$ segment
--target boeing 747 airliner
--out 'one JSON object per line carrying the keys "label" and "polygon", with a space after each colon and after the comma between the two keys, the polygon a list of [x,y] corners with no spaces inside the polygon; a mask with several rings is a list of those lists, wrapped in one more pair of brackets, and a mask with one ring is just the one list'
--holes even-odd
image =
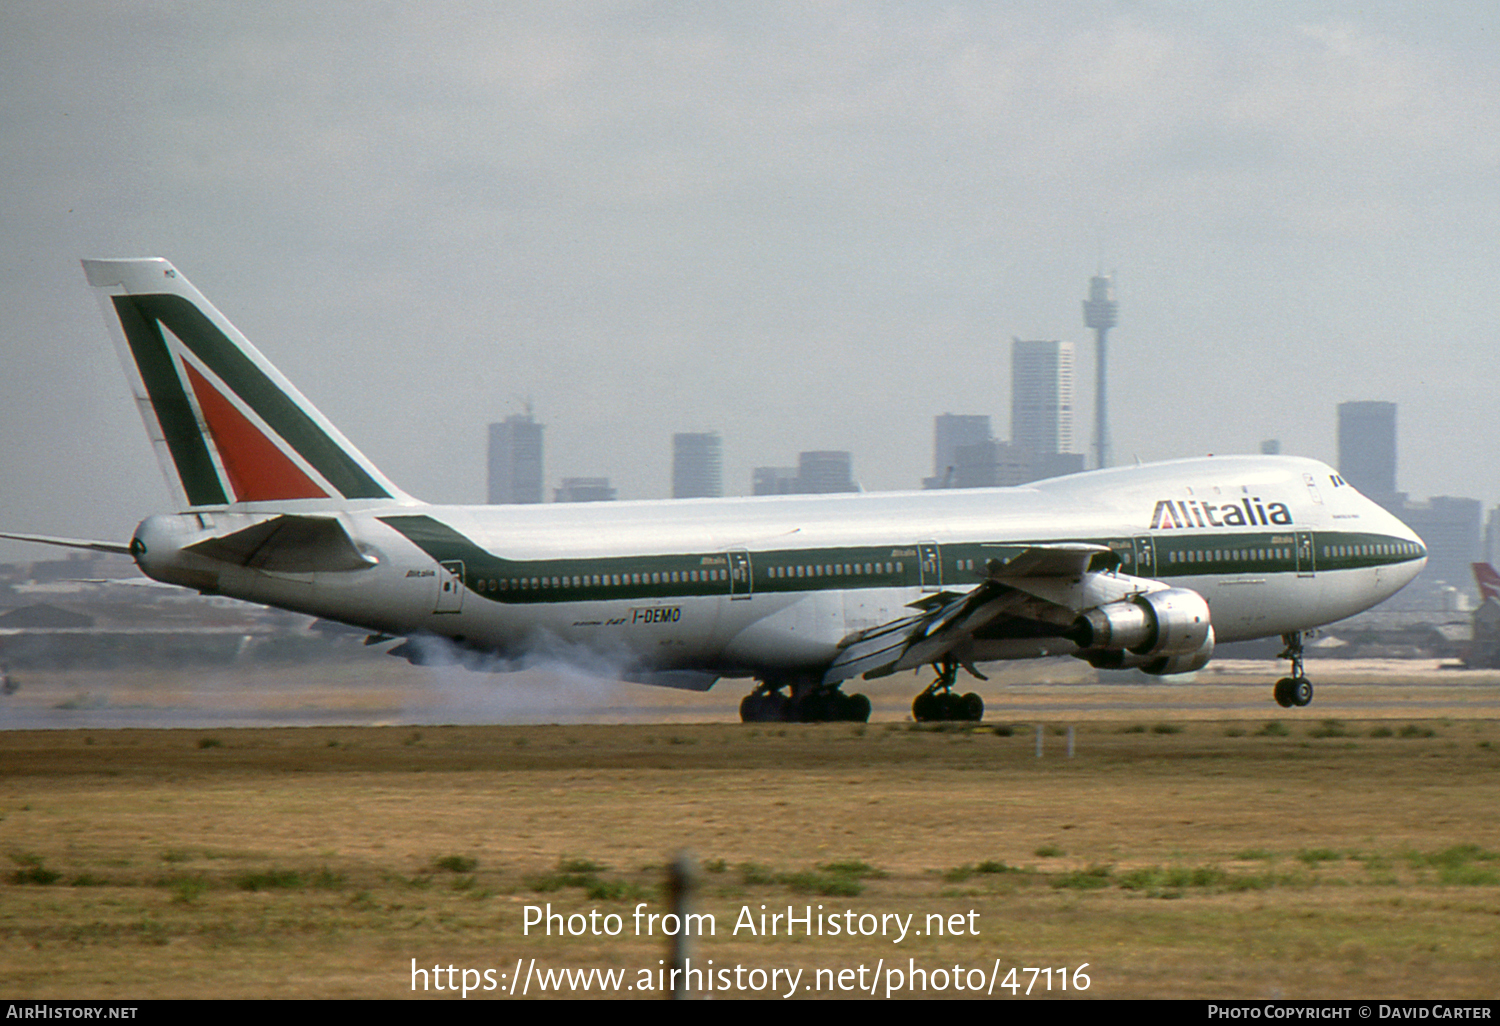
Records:
{"label": "boeing 747 airliner", "polygon": [[98,291],[179,511],[144,519],[128,545],[12,534],[7,537],[130,553],[145,575],[160,581],[356,625],[414,662],[454,657],[488,669],[515,666],[537,652],[585,653],[610,663],[628,680],[705,690],[721,678],[754,679],[740,714],[752,720],[865,720],[871,704],[844,683],[932,665],[937,677],[912,703],[916,720],[980,719],[982,701],[955,689],[958,669],[989,661],[1070,654],[1099,667],[1135,667],[1152,674],[1186,673],[1208,664],[1216,643],[1282,635],[1293,671],[1273,688],[1281,706],[1306,706],[1313,693],[1302,666],[1302,632],[1373,607],[1412,580],[1427,560],[1423,543],[1412,531],[1317,460],[1275,456],[1205,458],[1082,473],[1017,488],[528,506],[432,506],[405,494],[349,441],[165,259],[84,260],[88,281]]}

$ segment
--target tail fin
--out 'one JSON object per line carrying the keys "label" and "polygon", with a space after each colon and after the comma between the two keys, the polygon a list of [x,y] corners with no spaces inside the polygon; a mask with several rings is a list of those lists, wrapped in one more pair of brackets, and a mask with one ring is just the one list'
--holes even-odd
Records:
{"label": "tail fin", "polygon": [[187,508],[308,500],[407,500],[231,323],[164,259],[83,260],[88,283],[101,290],[101,299],[169,485]]}
{"label": "tail fin", "polygon": [[1483,600],[1494,599],[1500,600],[1500,575],[1492,565],[1487,562],[1477,562],[1470,565]]}

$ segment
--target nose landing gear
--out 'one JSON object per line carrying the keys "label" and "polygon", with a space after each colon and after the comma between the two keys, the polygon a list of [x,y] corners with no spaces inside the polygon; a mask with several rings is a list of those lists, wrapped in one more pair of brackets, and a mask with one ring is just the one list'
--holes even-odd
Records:
{"label": "nose landing gear", "polygon": [[1274,684],[1273,695],[1276,701],[1282,708],[1305,707],[1311,703],[1313,696],[1313,685],[1304,674],[1303,632],[1292,632],[1281,636],[1286,646],[1279,658],[1291,660],[1292,666],[1291,676],[1282,678]]}

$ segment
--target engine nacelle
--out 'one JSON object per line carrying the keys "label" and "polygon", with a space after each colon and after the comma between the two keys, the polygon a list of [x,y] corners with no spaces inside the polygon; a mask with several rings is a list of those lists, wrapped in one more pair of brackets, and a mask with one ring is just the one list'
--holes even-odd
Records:
{"label": "engine nacelle", "polygon": [[[1152,673],[1180,673],[1199,668],[1211,658],[1214,645],[1214,636],[1208,604],[1200,594],[1189,589],[1166,589],[1097,607],[1081,614],[1068,635],[1085,652],[1079,653],[1093,665],[1103,668],[1139,667]],[[1157,662],[1182,669],[1153,669]]]}
{"label": "engine nacelle", "polygon": [[1212,657],[1215,643],[1214,632],[1210,624],[1207,634],[1198,650],[1193,652],[1161,657],[1139,667],[1142,672],[1154,675],[1167,675],[1192,672],[1200,669],[1208,663]]}

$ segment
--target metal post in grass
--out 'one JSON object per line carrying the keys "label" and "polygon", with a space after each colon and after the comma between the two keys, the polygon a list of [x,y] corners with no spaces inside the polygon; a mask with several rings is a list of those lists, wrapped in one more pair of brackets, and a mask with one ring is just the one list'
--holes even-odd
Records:
{"label": "metal post in grass", "polygon": [[1043,724],[1039,723],[1036,726],[1036,758],[1040,759],[1043,755],[1043,734],[1044,728]]}
{"label": "metal post in grass", "polygon": [[697,880],[697,861],[690,852],[678,852],[669,865],[669,893],[672,910],[680,927],[671,940],[671,984],[670,997],[674,1000],[686,1000],[694,996],[688,989],[688,971],[693,946],[687,925],[694,905]]}
{"label": "metal post in grass", "polygon": [[1067,756],[1070,760],[1074,757],[1075,749],[1075,725],[1069,724],[1067,731]]}

